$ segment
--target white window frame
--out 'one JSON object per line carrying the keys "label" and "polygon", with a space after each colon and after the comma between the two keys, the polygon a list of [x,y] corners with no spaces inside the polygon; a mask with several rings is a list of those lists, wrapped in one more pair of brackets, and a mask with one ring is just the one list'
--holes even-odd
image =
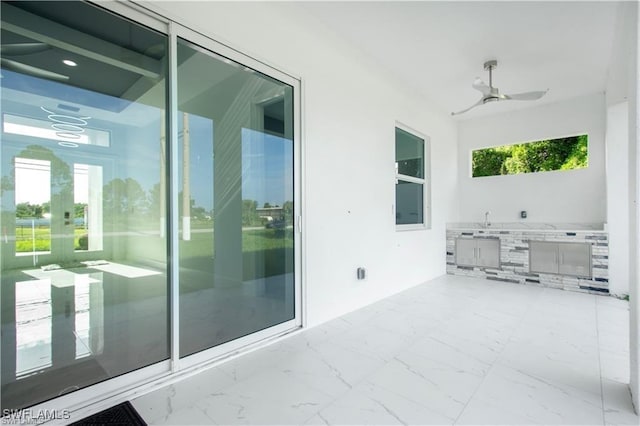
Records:
{"label": "white window frame", "polygon": [[[431,229],[431,198],[430,157],[430,138],[426,135],[414,129],[396,121],[394,129],[394,155],[395,173],[394,210],[394,222],[397,220],[395,214],[397,210],[395,199],[397,191],[397,186],[399,181],[414,183],[422,185],[423,190],[422,197],[423,203],[422,207],[423,211],[423,219],[422,223],[410,224],[395,224],[396,231],[407,231]],[[414,136],[423,140],[423,174],[424,178],[418,178],[398,173],[398,166],[397,159],[395,133],[396,128],[402,130]]]}

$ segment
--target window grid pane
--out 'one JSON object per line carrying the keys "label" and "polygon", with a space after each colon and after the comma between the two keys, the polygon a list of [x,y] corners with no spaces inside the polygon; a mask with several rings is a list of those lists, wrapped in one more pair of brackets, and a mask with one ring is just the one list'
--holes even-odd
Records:
{"label": "window grid pane", "polygon": [[426,194],[425,151],[426,143],[424,139],[396,126],[395,133],[396,195],[396,225],[425,225],[424,215]]}
{"label": "window grid pane", "polygon": [[398,174],[420,178],[424,178],[424,140],[396,127],[396,162]]}

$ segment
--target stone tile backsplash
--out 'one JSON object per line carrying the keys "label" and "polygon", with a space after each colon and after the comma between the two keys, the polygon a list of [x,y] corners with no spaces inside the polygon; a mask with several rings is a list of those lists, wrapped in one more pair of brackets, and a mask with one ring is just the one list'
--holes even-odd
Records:
{"label": "stone tile backsplash", "polygon": [[[608,259],[609,255],[608,234],[601,229],[581,229],[574,224],[561,224],[555,228],[531,229],[511,229],[497,225],[487,229],[482,229],[478,226],[456,226],[461,224],[449,224],[447,231],[447,274],[469,276],[491,280],[521,284],[542,286],[589,293],[608,294]],[[532,273],[529,269],[529,241],[549,241],[587,243],[591,245],[591,278],[545,273]],[[468,238],[498,238],[500,242],[500,268],[476,266],[456,266],[456,239],[461,237]],[[560,231],[560,227],[566,231]]]}

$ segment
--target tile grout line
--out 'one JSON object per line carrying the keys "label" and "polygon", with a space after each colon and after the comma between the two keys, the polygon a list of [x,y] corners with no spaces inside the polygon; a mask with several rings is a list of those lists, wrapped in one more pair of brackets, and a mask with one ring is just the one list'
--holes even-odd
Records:
{"label": "tile grout line", "polygon": [[596,329],[598,355],[599,378],[600,382],[601,399],[602,409],[602,415],[603,425],[606,425],[605,405],[604,400],[604,389],[602,373],[601,343],[600,339],[599,326],[598,303],[597,297],[595,297],[594,300],[595,311]]}
{"label": "tile grout line", "polygon": [[[526,310],[520,318],[517,326],[513,330],[509,336],[505,344],[497,355],[496,358],[481,381],[478,385],[469,399],[452,424],[454,425],[458,424],[459,419],[466,410],[469,404],[473,399],[482,385],[485,381],[491,371],[498,362],[502,354],[508,345],[511,341],[512,337],[522,324],[526,315],[531,309],[534,303],[530,303]],[[545,288],[542,288],[542,292],[540,294],[544,293]],[[540,296],[539,294],[536,298],[536,301]]]}

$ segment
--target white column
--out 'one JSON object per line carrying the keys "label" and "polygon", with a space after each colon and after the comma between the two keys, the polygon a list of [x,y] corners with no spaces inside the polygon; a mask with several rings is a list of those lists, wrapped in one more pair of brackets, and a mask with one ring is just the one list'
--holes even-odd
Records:
{"label": "white column", "polygon": [[187,241],[191,239],[190,214],[191,199],[190,194],[190,139],[189,116],[186,112],[183,115],[183,199],[182,238]]}
{"label": "white column", "polygon": [[102,166],[88,165],[88,185],[89,191],[87,219],[88,223],[88,251],[99,250],[103,250],[103,171]]}

